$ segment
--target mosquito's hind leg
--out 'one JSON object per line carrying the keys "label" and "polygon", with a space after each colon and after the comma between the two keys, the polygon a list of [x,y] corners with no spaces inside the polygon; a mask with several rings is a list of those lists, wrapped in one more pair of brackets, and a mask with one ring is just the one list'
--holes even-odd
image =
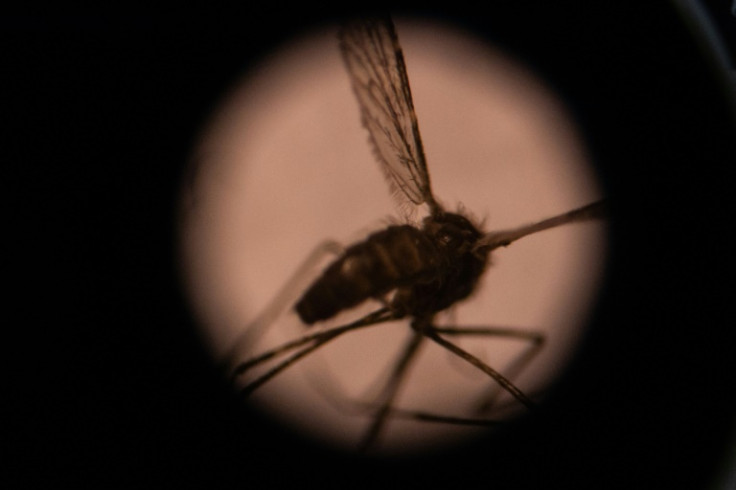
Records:
{"label": "mosquito's hind leg", "polygon": [[255,344],[288,306],[294,302],[300,293],[305,287],[315,268],[327,254],[338,255],[342,253],[344,248],[341,244],[333,240],[325,240],[316,246],[287,281],[284,286],[260,313],[236,338],[227,354],[224,358],[222,364],[227,371],[231,371],[244,347]]}
{"label": "mosquito's hind leg", "polygon": [[241,394],[248,395],[279,373],[299,360],[335,338],[349,331],[381,324],[388,321],[396,320],[396,315],[387,308],[381,308],[349,324],[305,335],[297,339],[287,342],[239,364],[233,369],[233,378],[236,378],[251,369],[266,363],[275,358],[293,351],[294,353],[274,366],[263,374],[250,381],[240,389]]}
{"label": "mosquito's hind leg", "polygon": [[[544,346],[545,337],[541,332],[514,328],[492,327],[466,327],[453,326],[449,327],[438,327],[434,331],[442,335],[465,336],[486,336],[503,337],[527,342],[526,348],[513,359],[504,370],[506,380],[516,379],[538,354]],[[502,383],[494,383],[487,392],[480,400],[474,411],[476,414],[485,413],[496,404],[498,397],[505,391]]]}

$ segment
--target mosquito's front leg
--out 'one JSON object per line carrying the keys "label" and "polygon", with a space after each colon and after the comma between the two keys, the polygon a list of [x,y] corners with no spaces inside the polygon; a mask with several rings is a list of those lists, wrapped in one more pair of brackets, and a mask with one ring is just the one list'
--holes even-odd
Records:
{"label": "mosquito's front leg", "polygon": [[[490,326],[486,327],[468,327],[453,326],[449,327],[438,327],[433,330],[439,334],[457,336],[486,336],[503,337],[527,342],[526,348],[512,360],[510,364],[504,369],[506,380],[516,379],[543,348],[545,337],[541,332],[514,328],[494,327]],[[484,413],[494,406],[502,391],[502,384],[494,384],[481,399],[474,413]]]}
{"label": "mosquito's front leg", "polygon": [[534,408],[534,402],[529,398],[507,378],[487,364],[465,350],[440,336],[435,328],[422,330],[424,335],[446,349],[485,373],[497,382],[500,386],[521,403],[530,409]]}

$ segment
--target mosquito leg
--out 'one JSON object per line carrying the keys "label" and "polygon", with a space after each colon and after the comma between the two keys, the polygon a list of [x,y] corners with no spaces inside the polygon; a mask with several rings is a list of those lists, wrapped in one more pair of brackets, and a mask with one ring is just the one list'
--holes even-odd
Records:
{"label": "mosquito leg", "polygon": [[508,379],[479,359],[455,344],[441,337],[437,332],[435,328],[421,330],[424,335],[448,350],[487,374],[506,390],[510,394],[529,409],[533,409],[535,405],[531,400]]}
{"label": "mosquito leg", "polygon": [[[515,379],[523,371],[542,349],[545,339],[544,335],[541,332],[508,328],[490,327],[442,327],[434,329],[436,332],[444,335],[483,336],[489,336],[504,337],[526,341],[528,344],[524,350],[506,367],[505,371],[507,379]],[[476,409],[476,413],[482,413],[487,411],[490,407],[494,406],[498,397],[503,392],[500,385],[494,385],[491,389],[483,398],[481,402]]]}
{"label": "mosquito leg", "polygon": [[[404,409],[393,406],[389,408],[387,416],[393,419],[397,418],[422,422],[444,423],[454,425],[460,425],[486,427],[495,426],[504,422],[480,418],[472,418],[449,416],[422,411]],[[314,384],[315,389],[319,391],[322,396],[339,411],[347,414],[358,415],[375,414],[379,408],[374,403],[350,399],[343,397],[339,394],[343,391],[336,388],[330,389],[326,389],[326,385],[334,380],[325,379],[326,375],[322,372],[319,384]]]}
{"label": "mosquito leg", "polygon": [[310,334],[282,344],[236,366],[233,371],[234,378],[257,366],[302,346],[307,345],[276,365],[241,389],[241,393],[247,395],[276,375],[303,357],[312,352],[329,341],[349,331],[379,324],[396,319],[396,315],[386,308],[381,308],[349,324]]}
{"label": "mosquito leg", "polygon": [[421,344],[423,339],[422,335],[415,333],[411,338],[404,348],[401,355],[398,359],[383,390],[381,397],[382,402],[374,414],[372,422],[360,443],[358,448],[360,452],[364,452],[374,443],[386,422],[392,410],[391,406],[396,396],[411,362],[415,357]]}
{"label": "mosquito leg", "polygon": [[240,390],[241,395],[248,396],[254,391],[276,375],[288,367],[315,350],[338,336],[344,332],[331,332],[331,335],[322,336],[311,344],[293,354],[283,361],[269,370],[264,374],[260,376],[255,380],[249,383]]}
{"label": "mosquito leg", "polygon": [[499,425],[505,423],[501,421],[476,418],[457,417],[440,415],[423,411],[402,409],[394,407],[390,407],[388,411],[387,415],[394,419],[398,418],[423,422],[440,423],[455,425],[482,427],[490,427]]}
{"label": "mosquito leg", "polygon": [[228,372],[235,363],[238,355],[246,345],[253,344],[262,336],[265,331],[296,298],[304,288],[306,280],[310,278],[310,274],[323,258],[327,254],[339,255],[343,251],[343,247],[338,242],[331,240],[326,240],[317,245],[288,280],[283,288],[248,326],[236,338],[227,354],[223,360],[222,364]]}
{"label": "mosquito leg", "polygon": [[[434,332],[445,335],[468,336],[499,336],[522,340],[530,343],[528,352],[523,354],[521,359],[513,360],[513,367],[506,370],[514,373],[506,376],[512,378],[526,365],[541,347],[544,341],[544,335],[538,332],[513,328],[487,327],[437,327]],[[375,417],[383,406],[375,403],[346,398],[342,395],[345,391],[335,379],[331,379],[329,373],[320,373],[319,382],[313,383],[313,387],[337,410],[343,413],[361,416],[371,415]],[[397,418],[422,422],[482,427],[492,427],[503,423],[503,421],[485,418],[463,417],[451,416],[423,411],[403,409],[389,405],[385,416],[388,420]],[[493,387],[494,398],[504,391],[494,382]],[[505,403],[487,403],[497,408]],[[394,369],[396,372],[399,362]]]}

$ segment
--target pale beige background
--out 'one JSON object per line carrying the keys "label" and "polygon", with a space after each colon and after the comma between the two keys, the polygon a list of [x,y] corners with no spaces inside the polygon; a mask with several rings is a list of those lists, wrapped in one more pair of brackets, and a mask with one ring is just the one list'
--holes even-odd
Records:
{"label": "pale beige background", "polygon": [[[328,237],[350,244],[398,217],[379,168],[373,159],[337,45],[334,26],[293,42],[255,66],[227,98],[211,122],[194,157],[198,164],[193,187],[187,187],[184,196],[183,261],[193,302],[216,358],[222,356],[253,318],[281,288],[317,243]],[[461,203],[488,231],[524,224],[589,203],[601,196],[582,147],[560,103],[531,74],[485,43],[445,26],[397,22],[434,190],[439,201],[452,211]],[[601,276],[605,239],[603,223],[571,225],[531,236],[493,254],[493,263],[476,295],[439,320],[467,325],[517,326],[546,332],[547,346],[517,383],[524,391],[539,392],[560,372],[576,345]],[[342,447],[353,447],[368,420],[337,409],[314,389],[318,385],[356,397],[369,393],[410,330],[402,321],[341,338],[310,359],[280,375],[256,393],[253,400],[291,426]],[[427,345],[401,397],[401,406],[461,416],[491,382],[435,346]],[[390,424],[382,447],[397,450],[426,447],[434,441],[451,442],[461,436],[478,434],[478,430],[410,422]],[[522,346],[517,342],[477,338],[460,343],[499,370]],[[293,338],[306,330],[289,311],[273,325],[263,345]]]}

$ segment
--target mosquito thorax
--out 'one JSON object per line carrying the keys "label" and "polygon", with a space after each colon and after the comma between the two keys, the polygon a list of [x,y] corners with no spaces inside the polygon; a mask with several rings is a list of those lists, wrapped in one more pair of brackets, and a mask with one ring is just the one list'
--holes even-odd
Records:
{"label": "mosquito thorax", "polygon": [[422,230],[431,241],[443,257],[442,266],[436,272],[432,281],[416,284],[400,291],[393,306],[416,317],[428,317],[439,311],[443,310],[468,297],[474,290],[487,265],[489,255],[476,252],[475,244],[483,235],[469,219],[459,214],[442,212],[433,214],[424,219]]}

